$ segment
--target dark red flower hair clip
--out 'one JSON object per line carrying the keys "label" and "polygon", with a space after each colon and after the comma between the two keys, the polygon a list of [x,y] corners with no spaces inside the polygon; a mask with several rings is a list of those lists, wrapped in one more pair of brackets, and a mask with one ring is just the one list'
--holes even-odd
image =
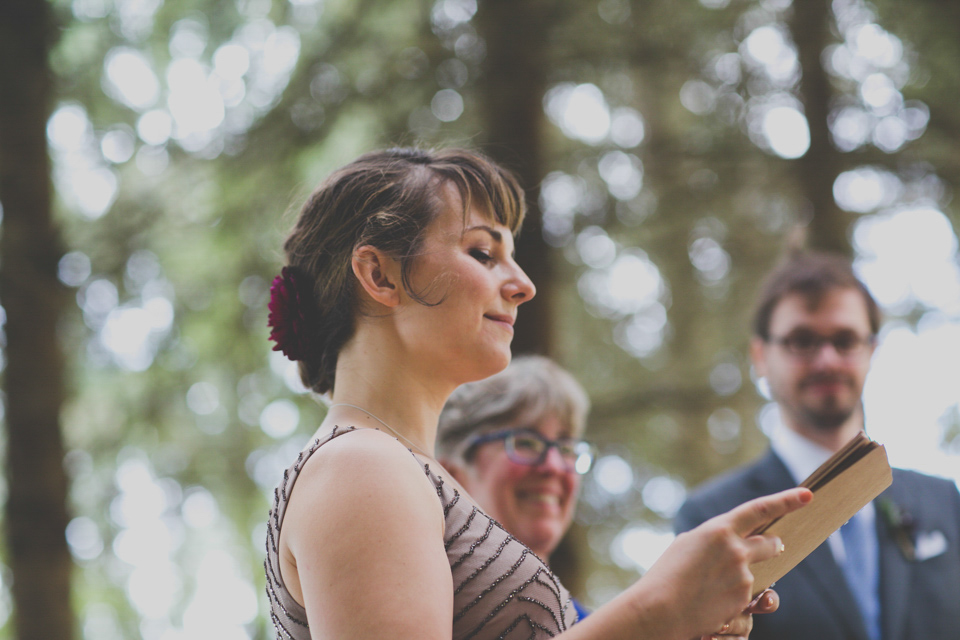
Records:
{"label": "dark red flower hair clip", "polygon": [[308,276],[294,267],[285,267],[273,281],[270,288],[270,293],[268,325],[271,329],[269,339],[276,342],[273,351],[280,351],[288,358],[294,361],[303,360],[310,356],[315,347],[317,327],[316,318],[317,314],[313,297],[313,289]]}

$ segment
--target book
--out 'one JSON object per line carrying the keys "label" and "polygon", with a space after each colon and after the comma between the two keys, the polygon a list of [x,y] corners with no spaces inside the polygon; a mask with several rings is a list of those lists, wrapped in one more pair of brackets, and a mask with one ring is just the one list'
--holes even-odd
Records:
{"label": "book", "polygon": [[753,598],[757,596],[785,575],[861,509],[892,484],[892,474],[884,447],[868,438],[861,432],[798,486],[810,489],[814,494],[813,501],[800,509],[770,522],[753,532],[779,536],[785,547],[784,552],[775,557],[751,565],[750,569],[754,577]]}

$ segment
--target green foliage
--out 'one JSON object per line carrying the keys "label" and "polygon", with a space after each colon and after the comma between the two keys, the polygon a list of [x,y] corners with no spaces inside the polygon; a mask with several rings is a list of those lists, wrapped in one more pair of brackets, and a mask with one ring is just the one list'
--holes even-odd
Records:
{"label": "green foliage", "polygon": [[[76,283],[78,308],[64,319],[62,337],[71,361],[72,398],[64,414],[74,515],[97,525],[89,547],[79,550],[75,603],[87,638],[154,637],[189,620],[211,549],[227,550],[237,560],[236,575],[262,593],[262,531],[271,492],[269,469],[285,466],[324,415],[317,403],[287,384],[266,340],[268,284],[282,264],[281,243],[298,204],[328,172],[371,147],[394,144],[475,144],[490,126],[483,112],[484,36],[468,21],[431,20],[431,12],[470,3],[367,0],[318,3],[167,1],[150,16],[125,17],[123,4],[78,1],[58,4],[62,29],[50,62],[59,80],[61,102],[81,104],[90,122],[95,150],[110,131],[125,131],[135,149],[128,159],[106,164],[119,182],[116,199],[102,217],[85,218],[65,196],[58,208],[68,248],[89,258],[90,274]],[[631,108],[642,117],[646,135],[637,144],[579,140],[546,121],[541,137],[544,176],[566,176],[580,190],[562,231],[548,235],[556,280],[536,284],[554,292],[555,356],[585,382],[594,400],[591,435],[634,466],[633,490],[614,500],[590,484],[581,520],[589,529],[587,597],[595,602],[636,575],[634,566],[615,563],[609,548],[623,528],[636,520],[662,525],[669,514],[646,505],[635,492],[655,477],[691,485],[756,454],[762,443],[754,423],[759,406],[745,355],[750,304],[759,279],[810,212],[795,164],[751,142],[747,105],[777,91],[795,96],[800,76],[778,87],[737,58],[735,79],[717,77],[719,57],[736,53],[750,31],[764,24],[784,25],[790,3],[737,1],[713,11],[695,3],[605,1],[552,3],[550,39],[542,56],[550,87],[593,83],[613,110]],[[277,74],[280,89],[256,98],[253,59],[244,98],[225,108],[226,119],[205,145],[171,139],[153,146],[134,136],[143,112],[163,108],[171,93],[165,73],[177,57],[169,41],[188,19],[202,34],[196,61],[209,68],[220,45],[255,37],[257,30],[297,36],[300,50],[288,80]],[[945,184],[944,209],[957,225],[957,206],[945,204],[960,182],[960,160],[955,143],[960,117],[956,102],[958,21],[939,20],[934,3],[877,2],[878,21],[909,43],[911,76],[902,93],[931,107],[929,132],[894,154],[867,145],[833,158],[844,169],[868,163],[900,169],[922,165]],[[632,255],[657,271],[661,289],[639,311],[584,302],[587,278],[607,273],[613,260]],[[155,104],[134,109],[104,94],[105,60],[118,46],[141,52],[157,75],[161,89]],[[105,327],[122,309],[147,309],[152,300],[173,317],[149,335],[147,352],[126,361],[111,348]],[[156,501],[140,504],[163,534],[153,552],[169,561],[158,568],[123,546],[136,537],[136,490]],[[295,431],[270,436],[264,411],[279,399],[300,411]],[[626,160],[642,167],[642,190],[617,197],[609,166]],[[430,104],[443,89],[463,97],[463,114],[444,122]],[[170,598],[168,613],[145,611],[144,576],[162,576],[155,599]],[[236,622],[254,638],[271,637],[262,597],[258,616]],[[585,242],[605,235],[613,258],[592,260]],[[686,92],[706,91],[712,106],[693,113]],[[718,272],[696,258],[705,251],[727,265]],[[629,344],[631,330],[656,341],[652,348]],[[113,288],[117,299],[94,305],[93,295]],[[856,87],[835,79],[836,101]]]}

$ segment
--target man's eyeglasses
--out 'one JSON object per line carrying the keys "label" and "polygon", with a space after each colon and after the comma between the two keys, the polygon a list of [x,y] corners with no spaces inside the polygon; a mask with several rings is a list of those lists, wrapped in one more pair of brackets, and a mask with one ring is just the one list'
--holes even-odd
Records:
{"label": "man's eyeglasses", "polygon": [[794,356],[807,359],[812,358],[819,354],[824,345],[829,343],[839,356],[846,357],[857,355],[863,351],[865,347],[874,343],[875,339],[873,336],[863,337],[853,332],[841,332],[828,337],[812,332],[802,331],[779,337],[771,336],[768,341],[781,346]]}
{"label": "man's eyeglasses", "polygon": [[551,440],[531,429],[508,429],[477,435],[467,441],[463,458],[469,458],[479,445],[503,439],[507,456],[514,463],[532,466],[540,465],[545,461],[550,449],[555,447],[560,455],[567,470],[582,474],[586,473],[591,467],[595,457],[595,449],[591,444],[583,440],[568,438]]}

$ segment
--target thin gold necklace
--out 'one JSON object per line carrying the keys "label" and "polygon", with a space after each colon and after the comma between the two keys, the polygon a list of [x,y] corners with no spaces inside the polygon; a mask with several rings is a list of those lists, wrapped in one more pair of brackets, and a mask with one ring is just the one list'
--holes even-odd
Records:
{"label": "thin gold necklace", "polygon": [[343,406],[350,407],[365,413],[383,425],[388,430],[415,450],[422,455],[432,459],[433,456],[425,452],[418,446],[403,435],[391,427],[384,421],[364,408],[352,404],[339,402],[341,403],[330,404],[328,410],[338,406]]}

